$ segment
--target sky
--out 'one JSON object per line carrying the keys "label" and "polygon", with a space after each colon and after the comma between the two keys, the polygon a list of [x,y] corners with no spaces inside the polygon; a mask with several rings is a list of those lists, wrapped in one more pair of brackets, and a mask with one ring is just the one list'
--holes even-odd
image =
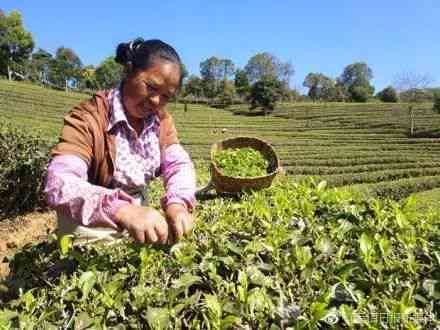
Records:
{"label": "sky", "polygon": [[158,1],[110,1],[83,0],[69,1],[1,0],[0,8],[7,13],[14,9],[22,12],[25,28],[33,34],[36,46],[54,52],[60,45],[74,49],[84,64],[99,64],[105,57],[114,55],[117,43],[129,41],[139,36],[145,39],[158,38],[170,44],[177,50],[190,73],[199,75],[199,63],[212,56],[231,59],[237,67],[243,68],[251,56],[261,52],[270,52],[283,61],[291,61],[296,71],[291,80],[291,87],[301,87],[306,75],[311,72],[320,72],[333,78],[339,77],[346,65],[360,61],[366,62],[372,69],[374,77],[372,82],[377,91],[393,83],[397,75],[404,72],[429,73],[434,80],[433,85],[440,86],[440,0],[338,0],[292,1],[271,0],[175,1],[164,0]]}

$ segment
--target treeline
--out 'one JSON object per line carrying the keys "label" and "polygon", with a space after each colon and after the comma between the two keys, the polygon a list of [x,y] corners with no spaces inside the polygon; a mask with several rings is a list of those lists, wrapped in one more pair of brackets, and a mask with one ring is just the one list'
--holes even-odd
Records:
{"label": "treeline", "polygon": [[[373,78],[373,70],[364,62],[358,62],[347,65],[339,77],[333,78],[318,72],[308,73],[302,85],[309,89],[306,95],[301,94],[298,87],[291,87],[289,83],[295,71],[291,62],[281,60],[271,53],[263,52],[252,56],[243,68],[238,68],[231,59],[221,58],[213,56],[200,62],[200,75],[188,75],[187,69],[183,67],[185,78],[180,97],[186,102],[208,103],[225,107],[235,103],[250,103],[251,109],[261,107],[266,110],[272,110],[277,101],[351,102],[366,102],[374,98],[387,102],[413,102],[434,101],[435,90],[428,88],[432,80],[428,75],[409,73],[398,75],[393,86],[389,86],[375,94],[375,89],[371,82]],[[110,57],[103,60],[98,66],[84,65],[73,49],[61,46],[53,54],[41,48],[35,49],[35,44],[31,33],[24,29],[21,14],[17,11],[11,11],[8,15],[0,10],[0,74],[11,79],[27,80],[60,89],[95,90],[113,88],[123,76],[123,68]]]}

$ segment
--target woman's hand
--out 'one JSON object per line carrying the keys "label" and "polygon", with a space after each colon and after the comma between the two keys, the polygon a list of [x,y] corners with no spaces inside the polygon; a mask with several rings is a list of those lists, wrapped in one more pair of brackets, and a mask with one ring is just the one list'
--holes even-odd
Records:
{"label": "woman's hand", "polygon": [[142,243],[148,242],[149,243],[157,243],[166,244],[168,240],[168,224],[164,217],[159,212],[153,208],[134,205],[132,204],[121,206],[116,214],[117,221],[123,228],[127,229],[130,234],[137,242]]}
{"label": "woman's hand", "polygon": [[180,239],[184,236],[192,232],[194,225],[194,219],[192,214],[188,211],[186,207],[181,204],[173,203],[166,208],[166,213],[171,232],[170,235],[174,239],[174,243]]}

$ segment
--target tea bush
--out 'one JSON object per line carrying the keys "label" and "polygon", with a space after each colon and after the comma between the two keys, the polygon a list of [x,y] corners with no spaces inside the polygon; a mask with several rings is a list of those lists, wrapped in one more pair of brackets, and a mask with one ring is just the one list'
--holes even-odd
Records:
{"label": "tea bush", "polygon": [[0,210],[0,218],[32,210],[38,207],[44,207],[45,203],[41,192],[43,187],[43,179],[45,175],[46,167],[48,160],[49,142],[43,140],[36,134],[29,133],[7,124],[0,124],[0,199],[2,204]]}
{"label": "tea bush", "polygon": [[[410,199],[403,205],[390,201],[357,199],[347,192],[326,188],[324,182],[317,185],[312,182],[294,183],[281,177],[271,188],[245,195],[240,199],[217,199],[205,201],[197,206],[197,225],[193,235],[171,247],[155,247],[122,242],[107,246],[98,245],[73,248],[65,258],[59,252],[54,241],[24,251],[14,257],[11,267],[20,280],[16,279],[18,296],[14,299],[6,299],[0,313],[0,327],[70,328],[125,329],[145,328],[160,329],[223,329],[227,328],[254,329],[318,328],[341,327],[378,329],[387,328],[433,329],[440,324],[434,316],[440,313],[440,289],[438,281],[440,274],[440,222],[438,214],[419,214],[414,207],[414,200]],[[388,315],[385,320],[377,315]]]}

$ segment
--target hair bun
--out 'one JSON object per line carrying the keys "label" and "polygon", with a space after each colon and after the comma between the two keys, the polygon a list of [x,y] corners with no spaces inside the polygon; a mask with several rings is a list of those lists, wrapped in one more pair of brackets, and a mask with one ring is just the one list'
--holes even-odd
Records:
{"label": "hair bun", "polygon": [[130,49],[130,43],[120,43],[117,47],[116,52],[115,61],[120,64],[125,65],[132,60],[133,57],[132,52]]}

